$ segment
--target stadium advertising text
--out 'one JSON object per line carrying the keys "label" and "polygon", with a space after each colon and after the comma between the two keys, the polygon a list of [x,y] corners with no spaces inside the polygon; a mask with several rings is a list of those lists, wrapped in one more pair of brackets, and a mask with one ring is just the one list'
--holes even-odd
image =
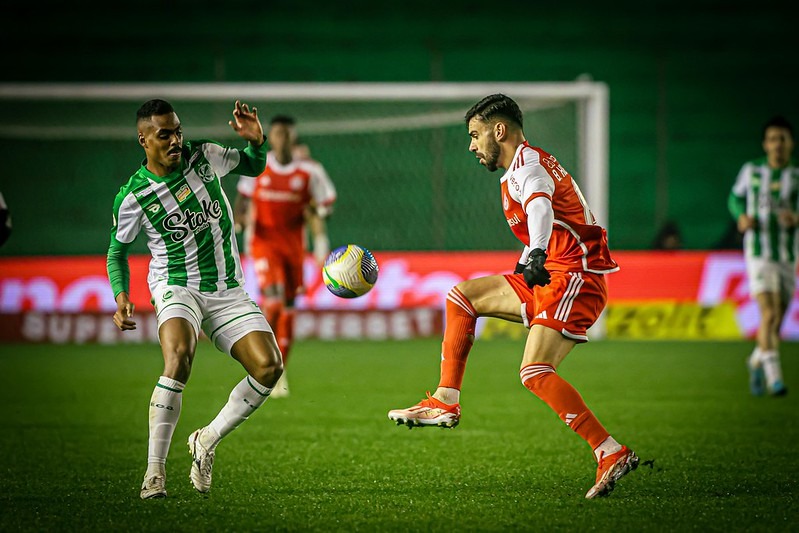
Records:
{"label": "stadium advertising text", "polygon": [[[622,269],[608,277],[610,299],[605,318],[605,335],[609,338],[649,339],[698,339],[719,340],[754,337],[758,322],[757,306],[749,295],[744,260],[739,252],[613,252]],[[361,298],[339,299],[328,291],[312,258],[305,260],[307,291],[298,298],[297,338],[338,339],[342,338],[397,339],[441,335],[444,303],[448,290],[463,279],[510,272],[517,259],[517,252],[374,252],[380,266],[380,276],[375,288]],[[131,256],[131,293],[139,329],[121,334],[109,319],[116,308],[105,272],[105,256],[0,258],[0,342],[97,342],[104,343],[155,341],[157,334],[146,278],[148,256]],[[478,334],[487,337],[524,335],[524,328],[502,327],[490,319],[478,322]],[[793,299],[782,331],[786,339],[799,339],[799,308]],[[246,290],[259,301],[252,261],[244,259]]]}

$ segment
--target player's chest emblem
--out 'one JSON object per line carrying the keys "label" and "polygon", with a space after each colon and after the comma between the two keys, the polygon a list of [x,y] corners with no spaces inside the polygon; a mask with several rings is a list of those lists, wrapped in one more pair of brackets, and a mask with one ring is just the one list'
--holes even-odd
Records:
{"label": "player's chest emblem", "polygon": [[262,187],[267,187],[269,186],[271,182],[271,178],[268,176],[261,176],[259,179],[258,184]]}
{"label": "player's chest emblem", "polygon": [[296,191],[300,190],[304,187],[305,181],[303,177],[299,175],[293,175],[289,180],[289,189]]}
{"label": "player's chest emblem", "polygon": [[203,182],[206,183],[212,182],[215,176],[211,167],[209,163],[203,163],[197,167],[196,172]]}
{"label": "player's chest emblem", "polygon": [[510,206],[510,202],[508,197],[507,194],[504,194],[503,197],[503,206],[504,210],[508,210]]}

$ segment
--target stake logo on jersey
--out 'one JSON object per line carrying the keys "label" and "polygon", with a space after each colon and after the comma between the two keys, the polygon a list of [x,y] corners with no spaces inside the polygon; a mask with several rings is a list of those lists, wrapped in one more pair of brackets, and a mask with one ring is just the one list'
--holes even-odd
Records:
{"label": "stake logo on jersey", "polygon": [[171,238],[176,242],[181,242],[191,233],[197,233],[206,229],[210,226],[211,221],[218,220],[222,217],[222,211],[218,200],[210,202],[204,199],[201,201],[202,212],[196,212],[187,208],[183,212],[171,213],[164,218],[163,225],[164,229],[171,232]]}

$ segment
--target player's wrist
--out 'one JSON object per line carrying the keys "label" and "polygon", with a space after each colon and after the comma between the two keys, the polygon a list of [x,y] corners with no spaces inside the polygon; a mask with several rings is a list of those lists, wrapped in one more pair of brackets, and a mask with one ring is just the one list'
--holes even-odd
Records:
{"label": "player's wrist", "polygon": [[248,142],[255,148],[259,148],[263,146],[266,141],[266,137],[263,133],[260,138],[260,141],[258,138],[254,139],[249,139]]}

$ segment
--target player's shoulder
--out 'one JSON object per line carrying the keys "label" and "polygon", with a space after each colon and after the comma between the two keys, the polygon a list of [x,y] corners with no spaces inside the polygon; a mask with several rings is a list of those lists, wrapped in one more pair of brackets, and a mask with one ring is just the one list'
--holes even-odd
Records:
{"label": "player's shoulder", "polygon": [[184,141],[184,159],[190,166],[199,155],[208,156],[211,154],[221,154],[230,148],[229,147],[215,140],[209,139],[195,139],[195,140]]}
{"label": "player's shoulder", "polygon": [[762,166],[767,165],[767,159],[764,155],[760,157],[753,158],[746,161],[742,165],[742,169],[754,169]]}
{"label": "player's shoulder", "polygon": [[323,177],[327,177],[327,173],[323,165],[319,161],[312,159],[303,159],[298,162],[298,168],[299,168],[308,173],[314,175],[318,175]]}
{"label": "player's shoulder", "polygon": [[542,164],[548,158],[554,158],[545,150],[538,146],[531,145],[525,141],[518,149],[512,164],[512,170],[521,169],[525,167],[532,168]]}
{"label": "player's shoulder", "polygon": [[150,185],[149,181],[139,168],[121,187],[115,196],[114,203],[117,206],[121,205],[126,198],[133,197],[133,198],[141,196],[150,189]]}

